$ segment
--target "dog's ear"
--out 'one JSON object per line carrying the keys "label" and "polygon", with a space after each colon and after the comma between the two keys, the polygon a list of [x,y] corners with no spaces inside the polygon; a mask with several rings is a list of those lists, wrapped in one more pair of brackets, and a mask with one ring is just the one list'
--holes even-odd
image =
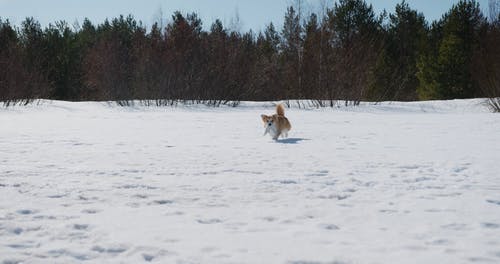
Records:
{"label": "dog's ear", "polygon": [[266,122],[267,116],[263,114],[261,114],[262,121],[265,122]]}

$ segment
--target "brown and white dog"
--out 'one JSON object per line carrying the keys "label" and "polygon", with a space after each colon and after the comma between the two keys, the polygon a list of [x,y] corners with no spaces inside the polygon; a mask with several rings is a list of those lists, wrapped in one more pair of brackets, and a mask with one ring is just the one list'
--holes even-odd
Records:
{"label": "brown and white dog", "polygon": [[287,118],[285,117],[284,112],[284,108],[282,104],[278,104],[276,108],[276,114],[269,116],[262,114],[261,117],[264,123],[265,131],[264,135],[269,133],[274,140],[277,140],[280,136],[284,137],[288,137],[288,133],[291,129],[291,125]]}

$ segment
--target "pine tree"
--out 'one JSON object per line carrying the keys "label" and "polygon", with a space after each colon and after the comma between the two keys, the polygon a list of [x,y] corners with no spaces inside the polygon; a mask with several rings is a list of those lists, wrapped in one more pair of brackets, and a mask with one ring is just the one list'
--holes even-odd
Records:
{"label": "pine tree", "polygon": [[448,13],[444,15],[441,21],[433,24],[433,28],[430,42],[437,41],[437,45],[431,48],[435,50],[421,56],[419,63],[419,70],[418,74],[421,84],[419,88],[419,95],[420,99],[443,99],[466,98],[481,96],[480,90],[472,78],[471,74],[472,70],[472,58],[474,50],[478,48],[479,40],[481,32],[485,30],[486,20],[482,13],[478,3],[474,0],[461,0],[458,4],[454,5]]}
{"label": "pine tree", "polygon": [[490,15],[489,13],[490,22],[485,32],[481,35],[480,40],[479,47],[474,50],[472,65],[472,78],[477,83],[479,88],[484,95],[489,98],[489,106],[496,112],[500,112],[500,1],[496,0],[490,0]]}
{"label": "pine tree", "polygon": [[331,13],[330,23],[332,35],[330,42],[332,44],[334,56],[332,63],[331,69],[334,79],[331,85],[339,90],[336,95],[345,100],[345,104],[352,104],[357,105],[366,95],[366,90],[368,89],[370,73],[375,65],[378,53],[380,49],[380,38],[381,18],[376,18],[373,7],[362,0],[340,0],[334,7]]}
{"label": "pine tree", "polygon": [[305,31],[303,63],[303,82],[304,82],[302,91],[301,93],[307,98],[316,98],[320,96],[319,87],[320,59],[321,45],[321,30],[316,13],[312,13],[309,17],[305,26]]}
{"label": "pine tree", "polygon": [[254,65],[251,70],[251,75],[253,76],[250,89],[252,95],[249,97],[253,100],[273,100],[274,98],[278,98],[279,93],[283,90],[282,77],[279,75],[280,71],[280,66],[278,62],[279,52],[281,40],[279,34],[271,22],[265,29],[263,33],[259,33],[256,41],[257,57]]}
{"label": "pine tree", "polygon": [[284,95],[286,99],[290,99],[292,97],[301,98],[302,96],[300,93],[302,89],[302,74],[301,70],[303,54],[303,30],[300,19],[300,13],[297,13],[295,9],[291,6],[287,8],[282,34],[282,42],[281,46],[283,65],[283,76],[285,88]]}
{"label": "pine tree", "polygon": [[29,92],[25,82],[27,75],[24,67],[18,58],[22,57],[22,50],[19,44],[19,39],[17,33],[8,20],[4,21],[0,17],[0,99],[6,107],[12,103],[16,103],[18,99],[24,98],[28,97]]}
{"label": "pine tree", "polygon": [[389,23],[386,34],[384,48],[378,57],[376,66],[373,73],[373,81],[371,84],[369,98],[376,101],[383,100],[413,100],[417,99],[416,92],[420,82],[416,76],[417,70],[417,58],[423,51],[427,32],[427,28],[424,16],[411,9],[407,3],[404,1],[396,6],[395,13],[389,15]]}
{"label": "pine tree", "polygon": [[25,19],[21,24],[20,39],[20,43],[23,50],[22,62],[27,73],[27,92],[23,93],[25,97],[34,99],[37,98],[50,98],[50,86],[47,72],[46,61],[47,58],[44,53],[46,49],[44,42],[44,38],[43,31],[39,22],[31,17]]}

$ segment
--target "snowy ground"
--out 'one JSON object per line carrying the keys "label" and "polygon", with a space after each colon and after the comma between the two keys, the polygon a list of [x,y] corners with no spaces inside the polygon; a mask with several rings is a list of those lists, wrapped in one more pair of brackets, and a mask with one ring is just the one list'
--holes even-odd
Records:
{"label": "snowy ground", "polygon": [[389,103],[337,109],[286,109],[293,128],[289,139],[274,142],[264,133],[259,114],[275,112],[271,104],[247,103],[238,108],[208,108],[201,106],[170,108],[121,108],[99,103],[46,102],[41,105],[0,109],[0,263],[69,263],[82,261],[90,263],[141,262],[176,263],[500,263],[500,115],[488,113],[478,100],[412,103]]}

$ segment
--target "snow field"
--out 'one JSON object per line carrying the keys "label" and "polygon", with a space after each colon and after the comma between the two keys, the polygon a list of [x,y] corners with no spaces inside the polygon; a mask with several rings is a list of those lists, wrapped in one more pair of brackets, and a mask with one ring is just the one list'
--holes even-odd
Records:
{"label": "snow field", "polygon": [[186,106],[175,108],[122,108],[100,103],[45,102],[41,105],[0,109],[0,263],[138,263],[142,262],[177,263],[500,263],[500,115],[488,113],[477,99],[438,102],[366,104],[356,108],[324,109],[286,109],[286,115],[293,125],[288,138],[276,142],[262,135],[264,131],[259,114],[273,114],[274,108],[268,103],[244,103],[238,108],[209,108],[201,106]]}

